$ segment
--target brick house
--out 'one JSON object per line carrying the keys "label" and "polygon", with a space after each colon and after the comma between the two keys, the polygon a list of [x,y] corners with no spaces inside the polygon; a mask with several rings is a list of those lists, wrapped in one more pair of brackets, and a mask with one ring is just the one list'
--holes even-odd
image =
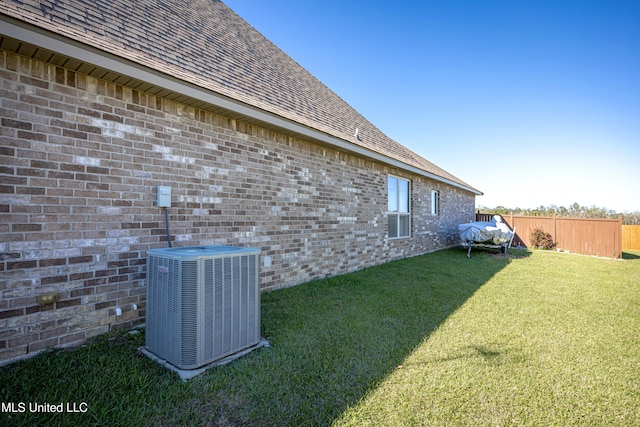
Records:
{"label": "brick house", "polygon": [[0,361],[7,362],[50,347],[71,345],[115,328],[126,328],[145,323],[145,251],[168,245],[164,209],[155,206],[157,185],[172,187],[172,204],[168,211],[173,246],[222,244],[261,248],[261,289],[277,289],[455,245],[457,223],[473,221],[475,197],[481,192],[387,137],[382,132],[219,1],[83,0],[36,1],[0,2]]}

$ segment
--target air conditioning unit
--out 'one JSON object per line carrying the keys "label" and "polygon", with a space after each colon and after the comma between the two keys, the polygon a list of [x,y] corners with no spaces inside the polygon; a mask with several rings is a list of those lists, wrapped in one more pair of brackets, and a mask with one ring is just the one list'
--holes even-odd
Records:
{"label": "air conditioning unit", "polygon": [[224,246],[190,247],[155,249],[147,251],[146,349],[179,369],[196,369],[258,344],[260,339],[259,253],[259,249]]}

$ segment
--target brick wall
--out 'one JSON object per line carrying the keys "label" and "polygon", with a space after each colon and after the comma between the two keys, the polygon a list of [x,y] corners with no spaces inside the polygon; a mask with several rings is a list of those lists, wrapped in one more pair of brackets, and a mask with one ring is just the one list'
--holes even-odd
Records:
{"label": "brick wall", "polygon": [[[114,328],[126,328],[145,322],[145,258],[147,249],[167,246],[163,210],[154,206],[156,185],[172,186],[172,207],[168,210],[174,246],[221,244],[261,248],[261,288],[275,289],[453,245],[457,242],[456,224],[473,220],[474,198],[473,194],[312,143],[50,65],[0,51],[0,356],[3,361],[52,347],[70,345]],[[412,180],[412,239],[387,240],[387,175],[391,173]],[[441,215],[430,215],[431,189],[440,190]],[[38,305],[38,295],[54,293],[59,297],[56,303]]]}

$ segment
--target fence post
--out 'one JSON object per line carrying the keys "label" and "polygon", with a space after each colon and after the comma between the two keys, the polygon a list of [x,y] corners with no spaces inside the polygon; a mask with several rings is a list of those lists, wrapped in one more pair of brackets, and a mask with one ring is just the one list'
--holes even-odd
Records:
{"label": "fence post", "polygon": [[616,258],[622,258],[622,215],[619,215],[618,218],[618,232],[617,232],[619,237],[616,242],[617,252]]}

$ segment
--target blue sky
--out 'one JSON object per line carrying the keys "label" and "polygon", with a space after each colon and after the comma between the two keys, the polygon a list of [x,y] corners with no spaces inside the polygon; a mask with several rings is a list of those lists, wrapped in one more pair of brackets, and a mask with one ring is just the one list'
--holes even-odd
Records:
{"label": "blue sky", "polygon": [[476,199],[477,205],[529,208],[554,205],[567,207],[575,202],[581,205],[603,207],[621,212],[640,210],[640,0],[556,1],[459,0],[375,2],[355,0],[302,1],[298,0],[223,0],[227,5],[389,136],[485,193]]}

